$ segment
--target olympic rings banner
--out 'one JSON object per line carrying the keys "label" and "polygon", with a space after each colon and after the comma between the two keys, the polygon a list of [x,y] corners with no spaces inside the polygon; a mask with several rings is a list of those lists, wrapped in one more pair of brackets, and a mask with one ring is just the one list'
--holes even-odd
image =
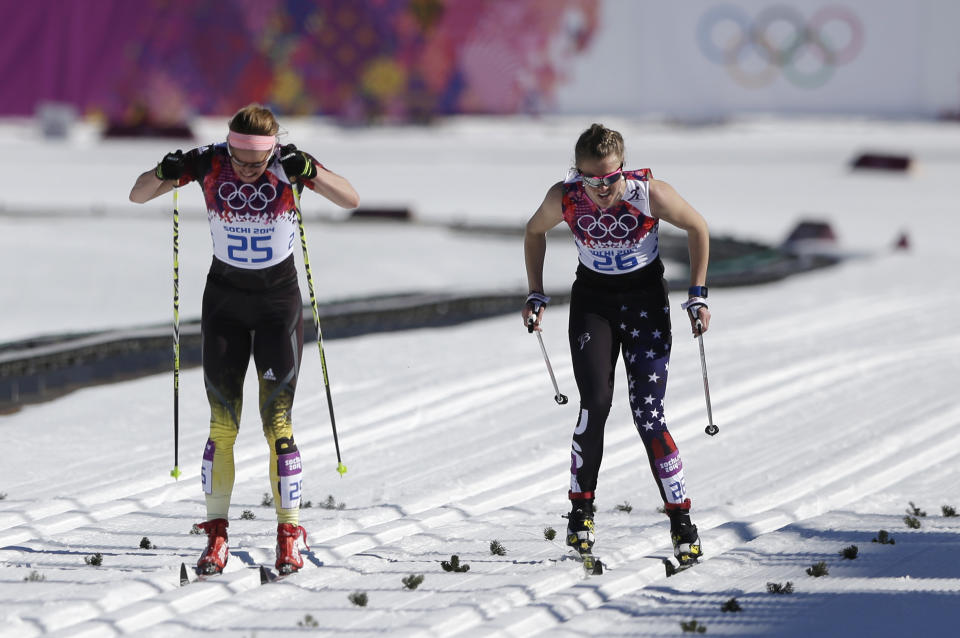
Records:
{"label": "olympic rings banner", "polygon": [[738,6],[725,4],[711,7],[700,16],[697,26],[697,44],[702,54],[711,62],[723,67],[734,81],[745,88],[759,88],[769,86],[778,78],[783,78],[794,86],[810,89],[821,88],[832,80],[838,67],[852,63],[862,51],[864,42],[863,25],[857,13],[841,5],[825,5],[806,17],[800,10],[787,5],[770,5],[753,14]]}
{"label": "olympic rings banner", "polygon": [[228,115],[252,100],[266,104],[282,115],[325,115],[355,123],[424,121],[438,115],[531,113],[657,115],[675,118],[712,118],[745,112],[828,113],[926,117],[960,112],[960,40],[954,33],[960,21],[960,1],[924,0],[570,0],[52,0],[42,3],[0,0],[5,27],[0,52],[0,115],[32,115],[43,102],[72,103],[80,113],[121,122],[181,122],[194,115]]}
{"label": "olympic rings banner", "polygon": [[[573,114],[606,108],[606,113],[657,115],[671,118],[708,119],[749,112],[932,117],[960,113],[960,39],[953,33],[960,22],[960,3],[931,0],[685,0],[681,2],[635,2],[631,0],[604,0],[597,34],[588,50],[567,69],[572,80],[558,89],[557,101],[562,112]],[[615,73],[597,72],[617,68]]]}

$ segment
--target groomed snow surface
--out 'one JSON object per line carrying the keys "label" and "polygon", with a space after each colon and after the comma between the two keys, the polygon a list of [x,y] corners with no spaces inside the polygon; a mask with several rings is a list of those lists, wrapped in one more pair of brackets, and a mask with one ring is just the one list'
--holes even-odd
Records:
{"label": "groomed snow surface", "polygon": [[[944,516],[944,505],[960,510],[960,341],[955,284],[960,129],[948,124],[765,122],[699,130],[636,126],[624,132],[638,157],[647,138],[653,154],[668,155],[677,171],[657,171],[706,215],[715,233],[767,238],[786,234],[797,217],[812,212],[833,222],[843,243],[870,255],[773,284],[711,291],[713,324],[704,338],[717,436],[709,438],[698,349],[679,307],[683,290],[671,295],[675,338],[665,416],[681,452],[706,557],[699,566],[668,578],[662,560],[672,555],[666,518],[630,413],[620,367],[597,496],[597,550],[607,571],[589,578],[562,545],[571,435],[579,409],[566,342],[566,306],[549,307],[542,335],[568,406],[557,406],[536,339],[522,327],[519,314],[446,327],[325,342],[346,475],[338,477],[317,347],[307,343],[294,414],[310,506],[300,516],[312,549],[300,574],[261,587],[257,567],[274,565],[274,508],[261,504],[268,487],[267,449],[257,420],[255,375],[248,373],[230,525],[232,556],[224,575],[180,587],[180,564],[194,565],[205,540],[188,532],[206,516],[198,476],[208,414],[200,370],[183,371],[180,384],[180,480],[172,480],[172,379],[169,373],[81,391],[0,418],[5,447],[0,482],[0,636],[269,636],[320,633],[342,636],[663,636],[683,634],[682,622],[705,626],[707,635],[808,636],[955,635],[960,598],[960,517]],[[8,199],[4,219],[4,330],[10,340],[62,330],[162,323],[169,315],[169,251],[152,235],[170,231],[156,215],[18,215]],[[426,289],[521,289],[524,283],[520,239],[455,236],[433,226],[345,225],[315,220],[307,232],[333,296],[416,290],[422,272]],[[845,163],[864,146],[893,142],[916,160],[909,174],[852,174]],[[549,185],[511,163],[516,196],[499,221],[522,225]],[[156,142],[128,148],[130,167],[109,166],[118,210],[137,173],[156,162]],[[558,291],[569,285],[575,258],[563,233],[551,237],[547,260]],[[525,145],[550,150],[559,127],[570,149],[581,124],[527,124]],[[465,156],[515,125],[486,122],[455,129]],[[458,191],[471,203],[489,189],[464,189],[441,183],[418,209],[433,222]],[[2,143],[7,176],[28,181],[25,136],[7,133]],[[192,281],[201,281],[206,262],[201,211],[184,208],[197,257]],[[401,137],[438,145],[436,129],[380,131],[387,150]],[[110,165],[111,145],[80,140],[67,151]],[[342,164],[359,166],[377,132],[369,130],[350,156],[344,143]],[[77,184],[71,201],[97,203],[101,188]],[[909,230],[912,250],[892,252],[888,245],[901,230]],[[198,315],[199,290],[184,291],[184,315]],[[439,564],[456,554],[471,570],[446,573]],[[912,529],[903,518],[916,507],[926,513]],[[475,169],[479,179],[498,170],[493,159]],[[806,570],[822,560],[830,573],[814,578]],[[552,160],[558,174],[570,157],[566,149]],[[793,586],[790,594],[769,593],[769,583]],[[403,578],[424,575],[417,589],[405,589]],[[79,249],[69,236],[103,240]],[[374,183],[357,189],[387,199]],[[366,607],[350,602],[356,592],[367,593]],[[896,543],[872,542],[883,529]],[[505,556],[491,554],[491,541],[503,544]],[[734,598],[742,611],[721,611]],[[360,267],[365,253],[378,269]],[[354,267],[336,269],[338,255]]]}

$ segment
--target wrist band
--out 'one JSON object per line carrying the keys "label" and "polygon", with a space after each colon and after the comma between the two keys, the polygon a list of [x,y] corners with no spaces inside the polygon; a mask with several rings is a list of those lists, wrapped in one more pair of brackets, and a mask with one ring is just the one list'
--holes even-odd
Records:
{"label": "wrist band", "polygon": [[536,301],[544,305],[549,304],[551,298],[550,297],[538,292],[530,292],[525,302],[529,303],[533,301]]}

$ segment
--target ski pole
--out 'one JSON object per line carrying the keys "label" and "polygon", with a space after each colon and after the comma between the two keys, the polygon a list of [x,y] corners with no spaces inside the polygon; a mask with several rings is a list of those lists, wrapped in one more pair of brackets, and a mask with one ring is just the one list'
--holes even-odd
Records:
{"label": "ski pole", "polygon": [[555,391],[555,401],[560,405],[568,403],[568,397],[560,392],[555,376],[546,351],[542,337],[541,331],[534,329],[535,321],[534,316],[529,316],[527,326],[529,332],[536,332],[547,369]]}
{"label": "ski pole", "polygon": [[174,387],[173,421],[174,427],[174,466],[170,473],[177,481],[181,473],[178,463],[179,433],[178,415],[179,411],[179,379],[180,357],[179,312],[179,231],[178,188],[174,187],[173,192],[173,297],[174,319],[173,323]]}
{"label": "ski pole", "polygon": [[342,477],[347,470],[346,466],[342,463],[339,445],[330,385],[322,340],[322,333],[319,319],[318,306],[315,294],[310,265],[307,244],[301,210],[299,193],[295,185],[291,184],[295,204],[295,208],[301,241],[305,270],[317,338],[327,400],[338,464],[337,471]]}
{"label": "ski pole", "polygon": [[705,431],[708,435],[713,436],[717,434],[719,430],[718,426],[714,424],[713,420],[708,381],[703,341],[703,325],[698,317],[696,323],[698,334],[699,347],[705,397],[709,424],[705,427]]}

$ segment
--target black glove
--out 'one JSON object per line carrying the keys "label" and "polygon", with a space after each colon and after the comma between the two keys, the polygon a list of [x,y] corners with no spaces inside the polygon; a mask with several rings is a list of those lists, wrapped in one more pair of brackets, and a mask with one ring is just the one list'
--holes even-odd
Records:
{"label": "black glove", "polygon": [[280,160],[283,168],[288,177],[298,177],[310,179],[317,175],[317,169],[311,157],[303,151],[299,151],[294,144],[289,144],[281,147],[280,152]]}
{"label": "black glove", "polygon": [[176,152],[166,154],[155,170],[156,177],[161,180],[179,180],[183,173],[185,167],[183,153],[179,148]]}

